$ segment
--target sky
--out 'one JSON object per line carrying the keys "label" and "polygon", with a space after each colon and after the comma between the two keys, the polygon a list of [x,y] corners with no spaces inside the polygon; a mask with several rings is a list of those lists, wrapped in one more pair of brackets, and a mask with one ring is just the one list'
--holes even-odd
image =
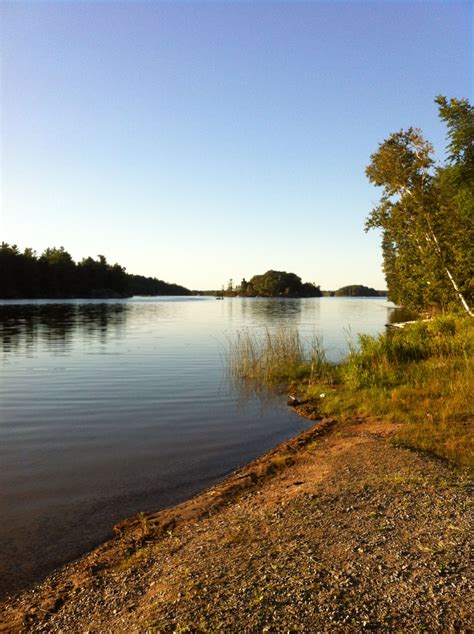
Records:
{"label": "sky", "polygon": [[411,126],[419,127],[436,148],[438,160],[444,159],[445,131],[433,100],[437,94],[472,100],[472,2],[445,1],[305,2],[131,2],[37,2],[1,2],[1,139],[0,240],[42,252],[47,246],[63,246],[76,260],[100,254],[126,267],[128,272],[153,276],[194,289],[214,289],[271,269],[291,271],[327,290],[356,282],[385,289],[379,233],[364,233],[364,222],[380,195],[368,182],[363,172],[377,146],[392,132]]}

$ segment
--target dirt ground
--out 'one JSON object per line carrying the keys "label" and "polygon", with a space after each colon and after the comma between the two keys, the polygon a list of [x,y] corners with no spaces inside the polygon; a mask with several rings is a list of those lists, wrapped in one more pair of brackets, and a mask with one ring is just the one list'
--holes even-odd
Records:
{"label": "dirt ground", "polygon": [[60,569],[36,587],[4,602],[1,606],[0,630],[11,632],[352,632],[368,630],[380,632],[472,632],[472,572],[469,566],[470,544],[469,484],[465,476],[441,462],[397,446],[390,442],[397,426],[377,420],[359,419],[344,424],[327,420],[283,444],[214,487],[176,508],[122,522],[116,529],[117,537],[84,557]]}

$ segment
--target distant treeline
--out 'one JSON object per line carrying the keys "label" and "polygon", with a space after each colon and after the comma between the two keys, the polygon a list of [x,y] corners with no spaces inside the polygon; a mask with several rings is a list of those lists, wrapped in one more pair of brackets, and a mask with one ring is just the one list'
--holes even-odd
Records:
{"label": "distant treeline", "polygon": [[30,247],[20,252],[17,246],[2,242],[0,248],[0,298],[5,299],[34,298],[110,298],[129,297],[135,295],[190,295],[192,291],[176,284],[170,284],[155,278],[129,274],[120,264],[109,264],[104,255],[99,255],[96,260],[89,256],[77,264],[63,247],[46,249],[40,257]]}
{"label": "distant treeline", "polygon": [[349,285],[342,287],[335,291],[331,291],[325,292],[325,295],[340,297],[371,297],[386,296],[388,291],[381,290],[377,290],[373,288],[357,284]]}

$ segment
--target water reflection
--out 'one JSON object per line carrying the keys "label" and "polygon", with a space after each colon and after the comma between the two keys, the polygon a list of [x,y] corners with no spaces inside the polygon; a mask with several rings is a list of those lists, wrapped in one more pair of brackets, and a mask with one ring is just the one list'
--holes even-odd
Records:
{"label": "water reflection", "polygon": [[418,315],[416,313],[400,307],[394,307],[388,311],[388,323],[391,324],[409,321],[417,319]]}
{"label": "water reflection", "polygon": [[[306,307],[304,300],[299,299],[259,298],[244,298],[237,305],[240,309],[242,318],[246,321],[249,321],[253,326],[258,325],[270,326],[284,321],[287,324],[296,324],[300,321],[303,309]],[[312,302],[312,306],[317,306],[318,302]]]}
{"label": "water reflection", "polygon": [[54,355],[64,355],[70,352],[74,338],[95,338],[103,344],[112,336],[118,336],[123,331],[129,310],[129,305],[125,303],[40,303],[36,304],[0,304],[0,346],[5,360],[11,355],[33,354],[39,344],[46,345]]}

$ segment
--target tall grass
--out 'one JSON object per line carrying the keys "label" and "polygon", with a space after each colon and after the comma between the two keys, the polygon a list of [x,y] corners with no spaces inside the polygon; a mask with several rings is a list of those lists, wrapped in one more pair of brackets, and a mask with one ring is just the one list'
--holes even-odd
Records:
{"label": "tall grass", "polygon": [[473,346],[473,332],[471,320],[452,317],[440,317],[431,321],[424,321],[408,325],[403,329],[391,330],[384,334],[374,337],[363,335],[359,336],[359,347],[351,346],[350,353],[343,366],[343,378],[348,385],[356,389],[373,386],[382,387],[399,384],[408,367],[415,363],[414,367],[423,367],[423,364],[417,362],[435,358],[446,362],[450,359],[463,359],[467,361],[472,358]]}
{"label": "tall grass", "polygon": [[360,336],[357,345],[351,344],[348,357],[336,367],[328,362],[320,339],[315,338],[310,342],[303,342],[296,329],[283,329],[274,333],[267,330],[262,336],[242,332],[231,345],[229,360],[230,373],[234,380],[264,386],[296,383],[300,393],[316,398],[323,391],[327,397],[319,402],[321,412],[330,415],[350,416],[356,414],[368,414],[380,416],[402,423],[397,441],[408,446],[425,450],[448,459],[461,466],[473,466],[473,435],[472,430],[474,382],[473,362],[474,342],[474,326],[473,319],[449,316],[409,325],[400,330],[392,330],[376,337]]}
{"label": "tall grass", "polygon": [[473,432],[472,428],[474,383],[473,361],[474,343],[474,327],[471,319],[449,316],[410,325],[401,330],[391,331],[377,337],[359,337],[359,350],[352,349],[348,357],[341,367],[341,382],[344,387],[337,408],[354,400],[353,395],[357,393],[357,402],[351,404],[354,409],[388,417],[403,424],[398,436],[398,441],[408,446],[425,450],[449,459],[462,466],[473,466]]}
{"label": "tall grass", "polygon": [[331,370],[331,364],[327,361],[321,340],[315,336],[309,341],[303,341],[297,329],[283,327],[273,332],[267,329],[262,333],[257,334],[247,331],[239,332],[229,345],[229,369],[230,375],[235,381],[247,383],[252,382],[267,386],[287,385],[289,381],[304,380],[310,383],[316,379],[328,378]]}

